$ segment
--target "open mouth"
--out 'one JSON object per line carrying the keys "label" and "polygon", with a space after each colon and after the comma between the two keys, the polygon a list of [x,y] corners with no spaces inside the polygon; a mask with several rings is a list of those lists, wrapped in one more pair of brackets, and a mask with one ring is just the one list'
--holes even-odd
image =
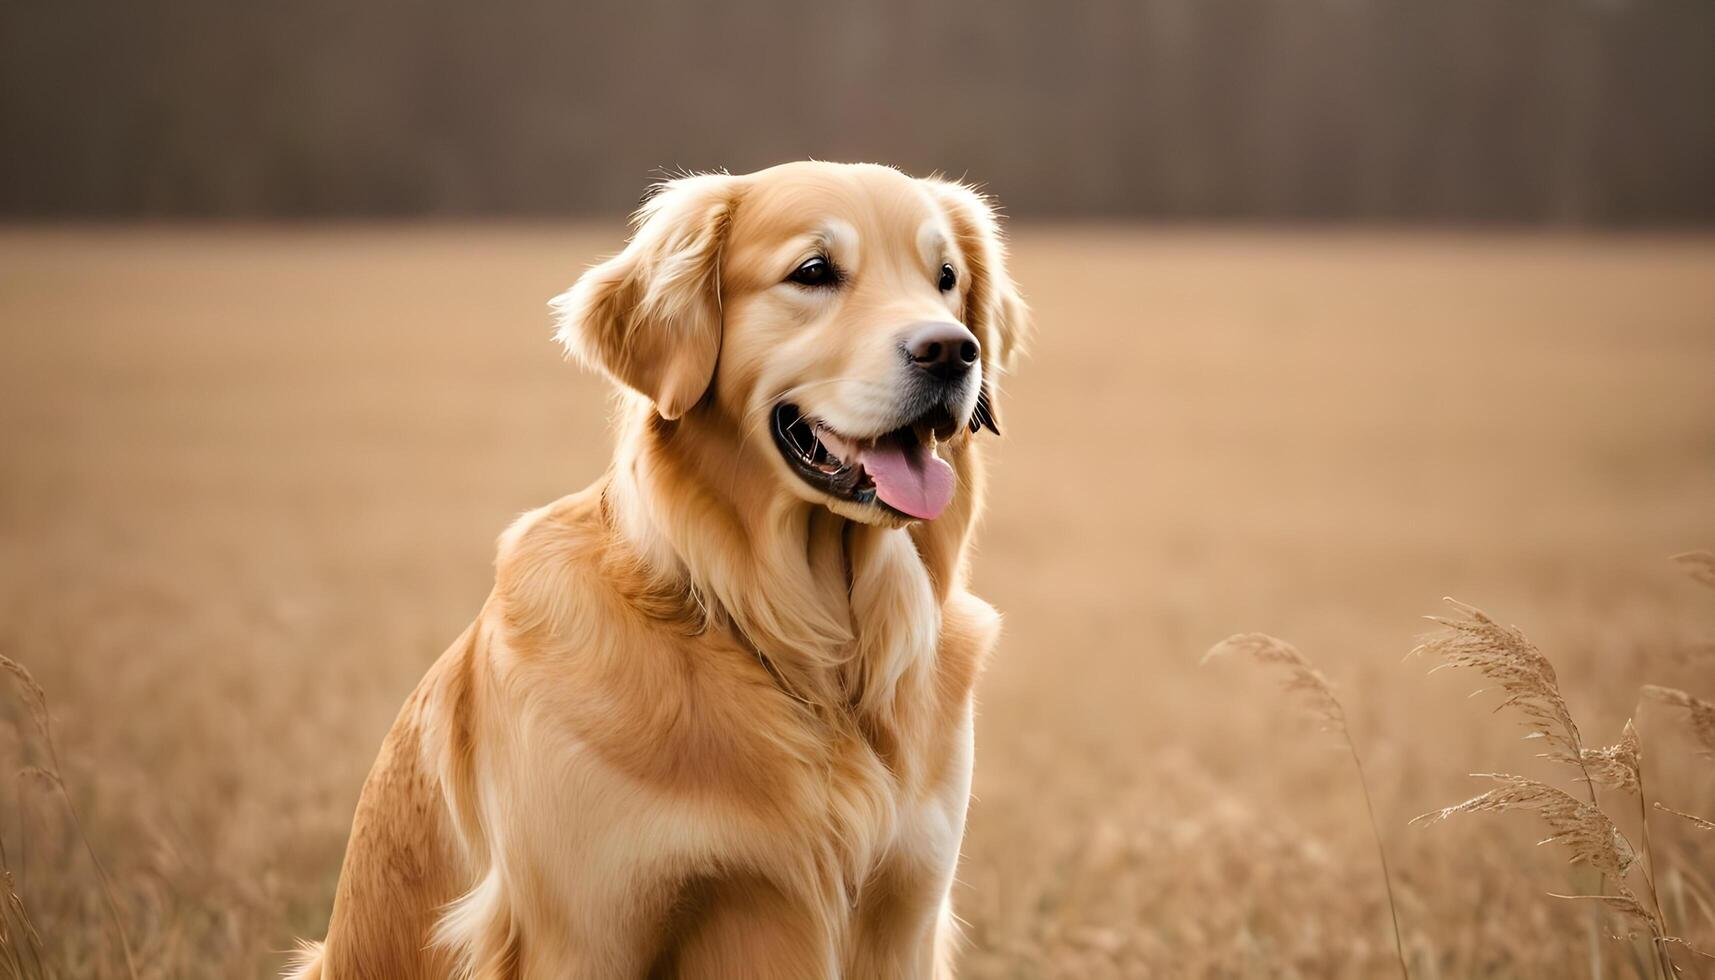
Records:
{"label": "open mouth", "polygon": [[959,425],[944,406],[936,406],[906,425],[873,438],[861,439],[846,436],[807,416],[795,405],[777,405],[772,418],[774,439],[784,459],[808,485],[828,495],[858,504],[874,504],[906,518],[932,520],[944,510],[954,493],[954,476],[951,466],[936,454],[937,445],[958,431]]}

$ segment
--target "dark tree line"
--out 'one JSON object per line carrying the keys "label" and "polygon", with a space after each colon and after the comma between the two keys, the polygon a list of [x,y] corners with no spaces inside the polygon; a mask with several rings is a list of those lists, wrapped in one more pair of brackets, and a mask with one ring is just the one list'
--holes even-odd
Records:
{"label": "dark tree line", "polygon": [[851,0],[841,3],[475,0],[0,0],[0,214],[16,217],[610,214],[630,208],[650,174],[681,168],[747,169],[797,157],[878,160],[981,178],[1017,215],[1645,225],[1715,222],[1715,0],[919,0]]}

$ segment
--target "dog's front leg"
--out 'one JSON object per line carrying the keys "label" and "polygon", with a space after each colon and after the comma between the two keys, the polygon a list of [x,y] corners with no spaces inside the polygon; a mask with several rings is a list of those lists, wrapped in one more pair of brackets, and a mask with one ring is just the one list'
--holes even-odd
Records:
{"label": "dog's front leg", "polygon": [[938,887],[925,878],[913,885],[870,883],[886,888],[865,900],[850,950],[847,976],[854,978],[885,978],[889,980],[944,980],[953,976],[952,962],[958,936],[944,885]]}
{"label": "dog's front leg", "polygon": [[968,707],[962,728],[954,734],[954,750],[947,762],[946,780],[908,812],[893,852],[865,886],[848,961],[850,978],[901,978],[946,980],[952,976],[958,937],[950,896],[964,830],[971,775],[971,731]]}
{"label": "dog's front leg", "polygon": [[841,976],[833,946],[834,931],[812,906],[790,898],[770,883],[756,880],[725,881],[710,885],[669,940],[670,946],[656,964],[651,977],[690,980],[723,980],[740,977],[762,980],[833,980]]}

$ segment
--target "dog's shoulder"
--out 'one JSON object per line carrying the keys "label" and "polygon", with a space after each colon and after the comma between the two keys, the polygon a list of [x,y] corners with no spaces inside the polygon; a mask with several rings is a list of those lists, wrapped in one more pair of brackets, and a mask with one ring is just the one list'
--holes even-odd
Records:
{"label": "dog's shoulder", "polygon": [[752,786],[760,775],[817,752],[799,726],[803,712],[726,623],[710,623],[684,584],[652,574],[621,537],[605,507],[599,486],[522,515],[499,539],[494,596],[484,614],[485,657],[508,678],[500,688],[528,692],[547,717],[612,766],[643,782],[678,786]]}
{"label": "dog's shoulder", "polygon": [[565,638],[581,625],[612,620],[627,613],[626,591],[636,584],[627,577],[643,578],[643,571],[616,559],[617,533],[606,513],[601,483],[519,516],[498,539],[495,563],[495,604],[508,636],[525,644]]}
{"label": "dog's shoulder", "polygon": [[547,563],[573,565],[594,559],[610,535],[609,523],[605,518],[601,484],[591,487],[519,515],[498,537],[495,564],[498,581],[510,581]]}

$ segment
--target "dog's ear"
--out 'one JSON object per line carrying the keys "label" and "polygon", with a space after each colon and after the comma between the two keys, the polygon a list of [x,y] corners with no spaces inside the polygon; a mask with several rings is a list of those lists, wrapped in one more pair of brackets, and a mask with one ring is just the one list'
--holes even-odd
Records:
{"label": "dog's ear", "polygon": [[1012,369],[1033,327],[1029,310],[1007,270],[1007,249],[993,202],[969,185],[937,179],[924,181],[943,209],[967,263],[970,282],[963,317],[966,326],[977,335],[985,351],[982,393],[971,426],[984,426],[999,432],[996,398],[997,376]]}
{"label": "dog's ear", "polygon": [[677,419],[702,399],[712,381],[721,345],[722,317],[720,273],[721,257],[738,194],[739,178],[719,174],[683,177],[660,184],[634,217],[634,234],[622,253],[588,270],[569,290],[550,303],[558,318],[557,337],[576,358],[650,398],[663,418]]}

